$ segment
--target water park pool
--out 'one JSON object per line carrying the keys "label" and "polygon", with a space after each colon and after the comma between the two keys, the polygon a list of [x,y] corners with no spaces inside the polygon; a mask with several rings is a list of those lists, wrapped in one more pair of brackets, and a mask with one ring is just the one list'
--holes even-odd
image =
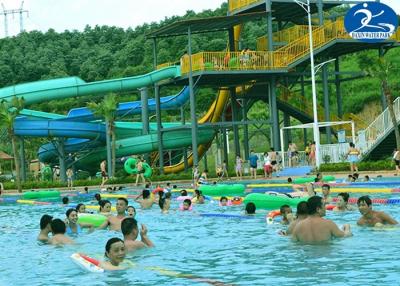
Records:
{"label": "water park pool", "polygon": [[[266,211],[259,211],[255,217],[250,218],[202,217],[196,213],[241,214],[243,207],[230,207],[223,209],[216,202],[203,205],[195,205],[191,214],[178,211],[162,216],[157,205],[146,211],[138,211],[137,222],[146,224],[149,230],[149,236],[155,244],[155,248],[141,250],[128,255],[127,259],[135,263],[134,267],[125,271],[120,271],[98,274],[86,272],[72,262],[70,255],[75,252],[81,252],[99,258],[103,257],[105,243],[110,238],[122,234],[105,230],[80,235],[76,240],[79,244],[74,246],[58,247],[47,245],[40,245],[36,240],[39,229],[39,219],[45,213],[64,219],[66,209],[58,205],[32,205],[6,204],[0,205],[0,240],[2,244],[0,285],[97,285],[202,285],[220,285],[217,280],[226,284],[245,285],[271,285],[285,283],[285,285],[345,285],[398,284],[399,275],[399,250],[400,229],[378,230],[356,227],[356,221],[360,215],[356,212],[341,214],[327,212],[327,217],[340,224],[350,223],[354,236],[346,239],[336,240],[324,245],[302,245],[291,242],[287,237],[278,236],[277,231],[283,228],[280,224],[267,225],[265,221]],[[400,219],[400,205],[375,205],[374,209],[385,210],[398,220]],[[176,202],[171,208],[177,208]]]}

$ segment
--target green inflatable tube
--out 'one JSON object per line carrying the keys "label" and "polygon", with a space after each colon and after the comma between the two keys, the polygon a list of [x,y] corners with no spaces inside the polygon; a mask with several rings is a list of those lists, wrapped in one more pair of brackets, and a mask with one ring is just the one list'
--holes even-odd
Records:
{"label": "green inflatable tube", "polygon": [[102,224],[107,220],[107,217],[103,215],[99,214],[92,214],[80,213],[78,217],[78,223],[86,223],[91,224],[95,227],[99,227]]}
{"label": "green inflatable tube", "polygon": [[[313,182],[315,181],[315,177],[301,177],[303,178],[298,178],[294,179],[294,183],[297,184],[301,184],[306,183]],[[330,176],[323,176],[322,181],[326,182],[330,181],[334,181],[336,180],[334,176],[328,175]]]}
{"label": "green inflatable tube", "polygon": [[[129,174],[137,174],[138,172],[136,165],[137,159],[131,158],[129,158],[125,161],[124,166],[124,170]],[[148,163],[144,163],[142,164],[145,172],[144,173],[144,177],[147,178],[148,178],[152,176],[152,169]]]}
{"label": "green inflatable tube", "polygon": [[253,193],[246,196],[243,202],[246,205],[251,202],[255,204],[256,205],[256,209],[279,209],[281,206],[286,204],[292,207],[296,207],[299,202],[306,201],[308,200],[308,197],[298,198],[290,198],[284,195],[275,195],[267,194]]}
{"label": "green inflatable tube", "polygon": [[199,190],[204,194],[202,195],[213,196],[232,196],[243,195],[245,190],[245,186],[242,184],[229,184],[223,185],[225,184],[221,184],[217,185],[200,185]]}
{"label": "green inflatable tube", "polygon": [[22,196],[23,199],[33,199],[50,198],[59,198],[60,196],[60,191],[48,190],[46,191],[31,191],[23,193]]}

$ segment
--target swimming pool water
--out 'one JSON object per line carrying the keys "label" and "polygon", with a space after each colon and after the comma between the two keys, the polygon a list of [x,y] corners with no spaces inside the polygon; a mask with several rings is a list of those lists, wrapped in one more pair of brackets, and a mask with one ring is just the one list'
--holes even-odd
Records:
{"label": "swimming pool water", "polygon": [[[105,230],[81,235],[75,240],[80,244],[74,246],[58,247],[37,244],[36,238],[39,231],[39,219],[45,213],[64,219],[66,209],[56,205],[43,206],[35,205],[0,205],[0,241],[2,246],[0,256],[0,285],[180,285],[211,285],[206,282],[201,282],[201,277],[221,281],[227,284],[244,285],[344,285],[399,285],[399,253],[400,229],[380,231],[356,226],[356,221],[360,216],[358,212],[339,214],[327,211],[327,218],[332,219],[339,224],[350,223],[354,236],[323,245],[303,245],[292,243],[288,238],[277,235],[277,231],[282,228],[280,224],[269,225],[265,223],[265,211],[261,211],[252,219],[239,219],[216,217],[202,217],[195,214],[197,212],[241,214],[243,208],[231,207],[223,209],[216,203],[208,202],[204,205],[195,205],[193,213],[173,212],[163,216],[155,204],[151,210],[138,211],[137,220],[147,225],[150,239],[156,244],[155,248],[140,250],[126,257],[137,265],[129,270],[100,274],[88,273],[76,266],[69,257],[73,252],[82,252],[98,258],[102,258],[106,241],[110,238],[122,234]],[[375,205],[374,209],[384,210],[400,221],[400,206]],[[178,273],[192,275],[186,278],[180,277]],[[172,207],[177,208],[177,202]]]}

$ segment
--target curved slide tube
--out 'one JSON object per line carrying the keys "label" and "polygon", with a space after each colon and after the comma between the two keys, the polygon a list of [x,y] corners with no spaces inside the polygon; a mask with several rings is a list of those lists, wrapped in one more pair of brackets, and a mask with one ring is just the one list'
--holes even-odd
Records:
{"label": "curved slide tube", "polygon": [[147,74],[138,76],[87,83],[78,77],[70,77],[58,79],[47,80],[29,83],[20,84],[0,89],[0,100],[10,101],[15,96],[19,98],[23,97],[27,105],[40,102],[58,99],[62,99],[79,96],[90,95],[105,94],[111,92],[122,92],[134,90],[138,88],[151,85],[155,82],[170,78],[174,78],[180,76],[180,66],[171,66],[159,70],[153,71]]}
{"label": "curved slide tube", "polygon": [[[160,99],[160,108],[163,110],[171,110],[180,108],[183,104],[187,102],[189,98],[189,87],[184,87],[178,94],[170,96],[162,97]],[[90,121],[95,119],[95,117],[91,111],[91,110],[86,107],[71,109],[66,117],[62,118],[65,120]],[[131,102],[119,103],[117,109],[117,116],[125,116],[129,115],[140,114],[142,109],[142,105],[141,101],[135,101]],[[148,99],[148,106],[149,112],[156,112],[156,104],[155,99]]]}

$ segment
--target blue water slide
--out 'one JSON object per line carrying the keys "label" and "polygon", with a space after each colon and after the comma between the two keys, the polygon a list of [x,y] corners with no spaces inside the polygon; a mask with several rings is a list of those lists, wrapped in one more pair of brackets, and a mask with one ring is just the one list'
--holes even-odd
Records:
{"label": "blue water slide", "polygon": [[49,137],[83,138],[86,139],[96,139],[105,140],[105,125],[97,123],[75,122],[66,121],[48,120],[17,120],[14,125],[14,131],[17,136]]}
{"label": "blue water slide", "polygon": [[[160,106],[162,110],[172,110],[180,108],[184,104],[188,101],[189,97],[189,87],[184,87],[178,94],[170,96],[162,97],[160,99]],[[86,107],[71,109],[66,117],[60,118],[60,120],[77,121],[89,121],[95,119],[95,117],[90,109]],[[141,113],[142,106],[141,101],[130,102],[120,103],[117,108],[117,117],[139,114]],[[149,112],[155,112],[156,108],[156,104],[155,99],[149,99],[148,104]]]}

